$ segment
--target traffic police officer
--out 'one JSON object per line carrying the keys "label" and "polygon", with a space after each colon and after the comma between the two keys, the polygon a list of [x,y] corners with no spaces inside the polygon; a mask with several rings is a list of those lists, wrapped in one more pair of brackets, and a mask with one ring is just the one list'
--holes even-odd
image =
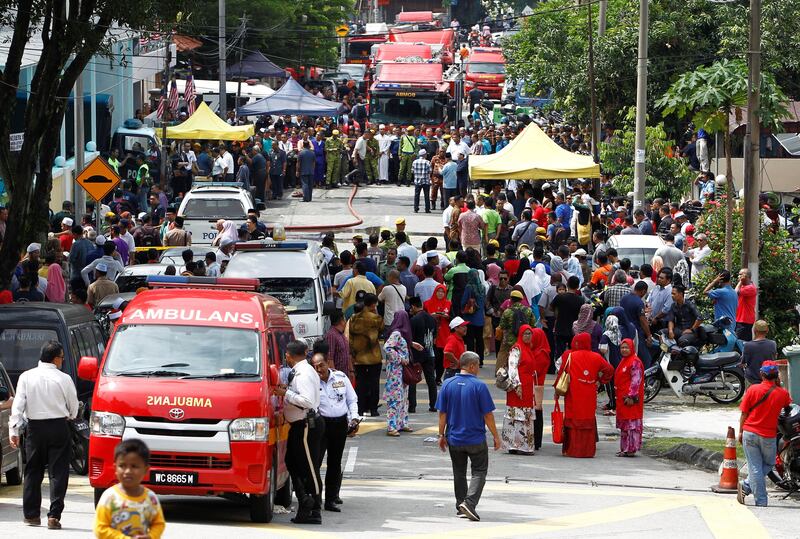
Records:
{"label": "traffic police officer", "polygon": [[325,424],[325,430],[322,440],[319,465],[328,451],[328,462],[325,480],[325,511],[341,512],[337,505],[342,503],[339,494],[342,478],[341,462],[347,436],[357,432],[360,421],[357,396],[347,375],[340,371],[330,368],[325,355],[317,352],[312,359],[312,364],[320,377],[320,401],[319,412]]}
{"label": "traffic police officer", "polygon": [[338,130],[333,130],[332,135],[325,140],[325,149],[327,166],[326,175],[326,183],[327,187],[335,187],[340,177],[341,157],[343,145],[340,139]]}
{"label": "traffic police officer", "polygon": [[373,134],[367,142],[367,155],[365,161],[365,167],[367,180],[368,184],[373,184],[379,179],[378,168],[378,159],[380,154],[379,141],[375,139],[375,131],[371,129],[369,133]]}
{"label": "traffic police officer", "polygon": [[318,412],[320,401],[320,377],[306,359],[307,347],[302,341],[295,340],[288,343],[286,349],[286,361],[291,370],[288,376],[287,385],[280,384],[272,390],[275,395],[284,396],[284,417],[290,424],[285,462],[293,483],[298,500],[298,510],[292,522],[300,524],[321,524],[321,489],[319,448],[325,425]]}

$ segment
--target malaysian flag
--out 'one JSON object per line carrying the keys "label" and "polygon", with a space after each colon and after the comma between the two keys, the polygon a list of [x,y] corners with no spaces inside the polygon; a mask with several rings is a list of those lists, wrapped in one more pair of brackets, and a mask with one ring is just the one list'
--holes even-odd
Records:
{"label": "malaysian flag", "polygon": [[190,116],[194,113],[195,109],[196,94],[195,87],[192,74],[190,72],[186,80],[186,82],[184,94],[184,98],[187,105],[188,116]]}
{"label": "malaysian flag", "polygon": [[157,109],[157,116],[159,119],[163,119],[166,111],[166,95],[164,90],[162,87],[160,98]]}
{"label": "malaysian flag", "polygon": [[173,77],[171,82],[169,94],[169,109],[175,114],[177,113],[179,104],[179,99],[176,81]]}

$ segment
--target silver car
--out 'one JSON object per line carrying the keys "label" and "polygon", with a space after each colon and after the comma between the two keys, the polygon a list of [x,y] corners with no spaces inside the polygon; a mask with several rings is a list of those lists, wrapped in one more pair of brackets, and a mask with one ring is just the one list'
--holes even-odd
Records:
{"label": "silver car", "polygon": [[0,473],[5,473],[7,485],[19,485],[22,483],[23,469],[23,460],[22,451],[18,448],[12,448],[10,444],[9,425],[11,414],[11,399],[14,395],[14,390],[10,378],[1,362],[0,364],[0,450],[2,457],[0,461]]}

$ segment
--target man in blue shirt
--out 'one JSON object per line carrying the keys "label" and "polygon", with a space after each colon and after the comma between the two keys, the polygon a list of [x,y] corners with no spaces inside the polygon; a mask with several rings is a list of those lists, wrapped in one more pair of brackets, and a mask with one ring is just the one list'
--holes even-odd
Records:
{"label": "man in blue shirt", "polygon": [[559,221],[564,228],[568,230],[570,229],[572,214],[573,210],[571,206],[566,203],[564,196],[561,192],[556,195],[556,203],[557,205],[555,211]]}
{"label": "man in blue shirt", "polygon": [[[439,413],[439,446],[443,453],[448,445],[454,476],[454,488],[458,513],[474,521],[479,521],[480,517],[475,510],[480,499],[485,482],[488,469],[488,447],[486,442],[485,427],[492,433],[494,441],[494,450],[501,448],[501,439],[497,431],[493,414],[495,406],[487,386],[477,378],[480,368],[480,358],[475,352],[464,352],[460,358],[460,373],[446,380],[442,386],[435,406]],[[468,459],[471,463],[472,475],[469,485],[467,484],[466,473]]]}
{"label": "man in blue shirt", "polygon": [[457,190],[457,164],[452,159],[450,153],[446,153],[447,163],[442,167],[441,172],[443,179],[443,185],[444,199],[448,201],[450,197],[455,195]]}
{"label": "man in blue shirt", "polygon": [[723,270],[719,275],[706,286],[704,292],[714,302],[714,319],[717,320],[723,317],[728,317],[730,321],[729,329],[733,330],[735,325],[738,297],[731,285],[731,275],[729,271]]}

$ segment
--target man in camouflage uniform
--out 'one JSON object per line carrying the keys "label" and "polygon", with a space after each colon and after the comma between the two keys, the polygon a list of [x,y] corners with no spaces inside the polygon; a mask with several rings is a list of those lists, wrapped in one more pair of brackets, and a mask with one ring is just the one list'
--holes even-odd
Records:
{"label": "man in camouflage uniform", "polygon": [[367,155],[365,161],[365,168],[368,185],[377,182],[379,177],[378,170],[378,161],[380,154],[379,145],[379,141],[374,138],[375,132],[374,130],[370,130],[372,137],[367,142]]}
{"label": "man in camouflage uniform", "polygon": [[336,187],[341,175],[340,169],[341,165],[341,158],[343,145],[340,139],[338,130],[332,130],[332,136],[327,138],[325,142],[325,150],[327,166],[326,175],[326,188]]}

